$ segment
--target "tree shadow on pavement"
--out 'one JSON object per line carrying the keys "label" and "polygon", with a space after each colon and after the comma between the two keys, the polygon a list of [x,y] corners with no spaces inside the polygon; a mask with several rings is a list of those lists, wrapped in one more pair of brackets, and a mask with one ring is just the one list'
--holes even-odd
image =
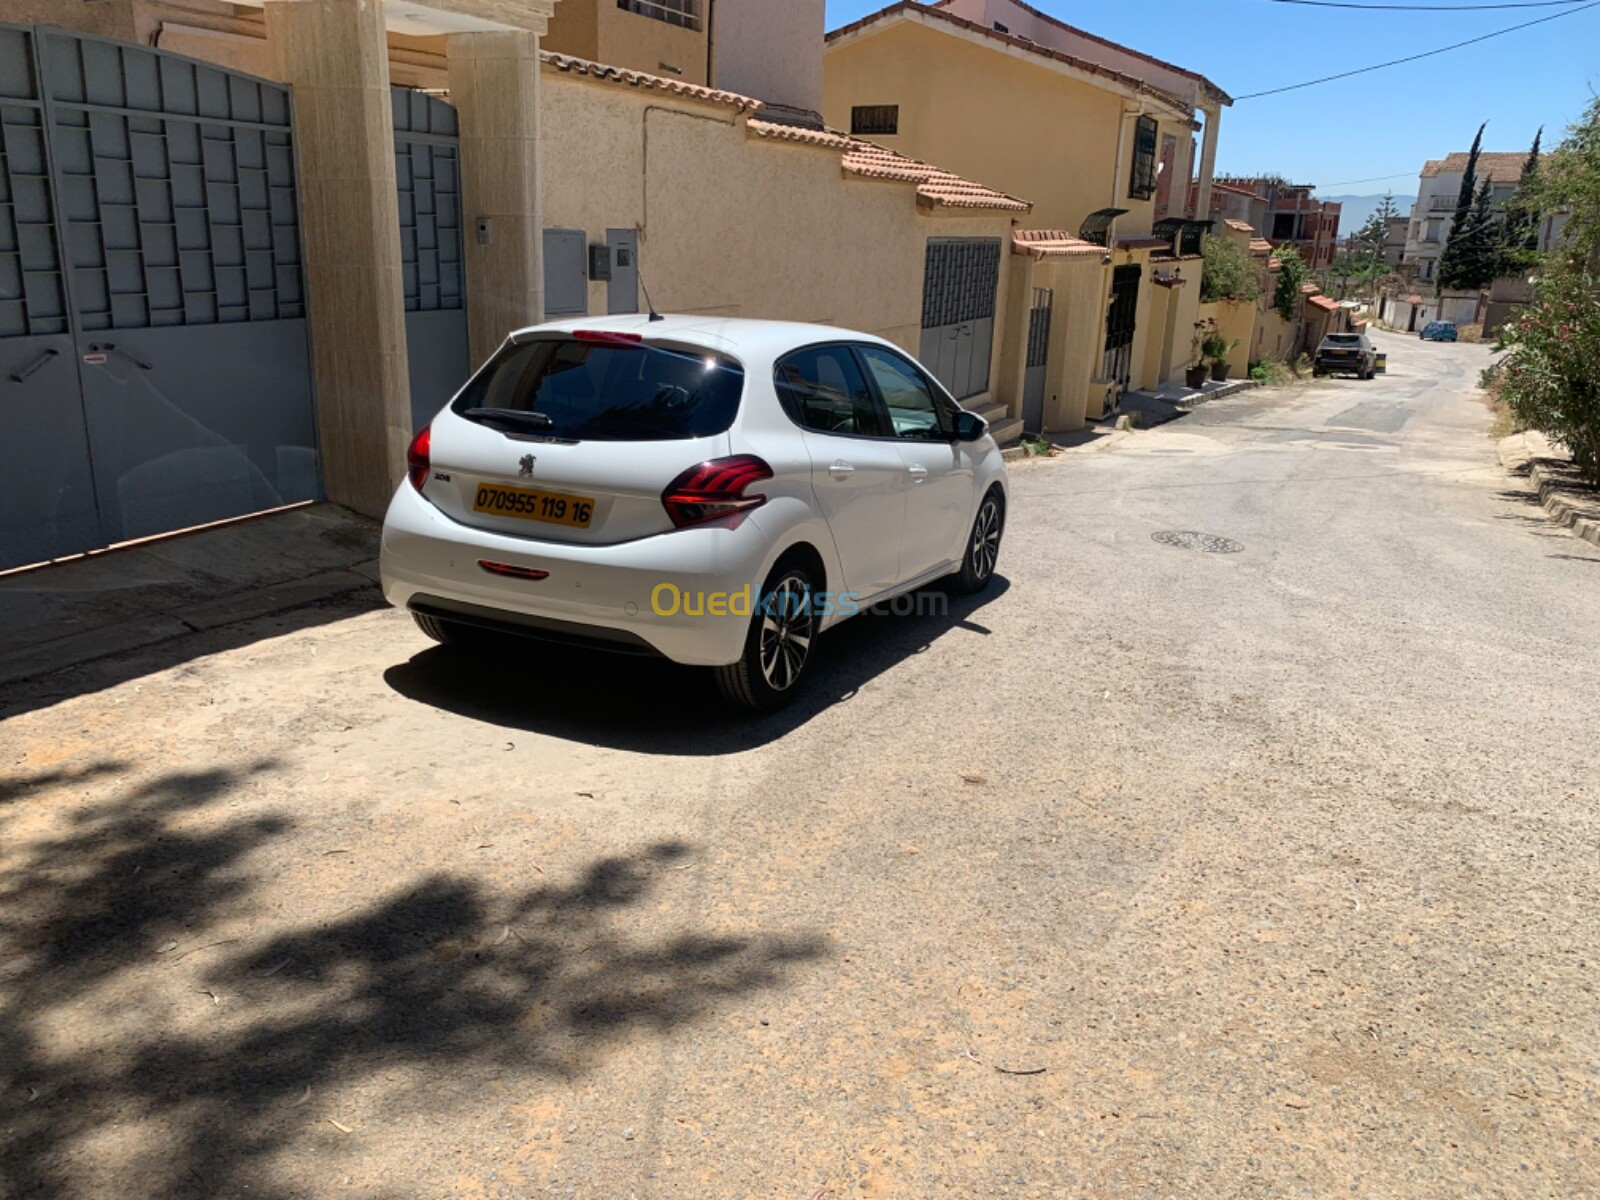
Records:
{"label": "tree shadow on pavement", "polygon": [[[282,908],[251,856],[291,829],[282,816],[233,816],[222,802],[271,762],[244,770],[169,774],[75,809],[43,837],[15,838],[18,805],[6,811],[7,869],[0,881],[0,1175],[23,1197],[92,1196],[111,1184],[133,1196],[286,1196],[306,1192],[283,1171],[313,1169],[325,1118],[318,1096],[371,1087],[390,1111],[449,1106],[416,1081],[510,1074],[536,1086],[574,1080],[597,1065],[611,1040],[638,1032],[663,1034],[703,1016],[718,1000],[782,984],[789,969],[829,953],[822,936],[682,931],[654,940],[640,934],[636,908],[680,876],[669,867],[691,849],[673,841],[594,861],[570,882],[511,891],[452,873],[411,879],[374,901],[258,939],[249,933]],[[4,795],[43,794],[43,776],[0,779]]]}
{"label": "tree shadow on pavement", "polygon": [[906,615],[863,613],[829,630],[816,641],[817,652],[795,701],[775,714],[757,716],[734,707],[719,694],[708,670],[680,666],[661,659],[589,651],[509,637],[490,654],[443,646],[430,648],[384,671],[385,683],[407,698],[480,722],[587,743],[658,755],[703,756],[737,753],[777,740],[832,706],[850,700],[868,683],[907,658],[924,652],[952,630],[986,636],[989,631],[975,616],[1009,590],[1009,581],[997,574],[984,592],[972,596],[933,586],[904,598],[913,610]]}

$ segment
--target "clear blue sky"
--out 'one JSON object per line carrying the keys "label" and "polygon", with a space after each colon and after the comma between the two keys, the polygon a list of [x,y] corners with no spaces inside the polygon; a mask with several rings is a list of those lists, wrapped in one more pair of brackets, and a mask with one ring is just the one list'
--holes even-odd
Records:
{"label": "clear blue sky", "polygon": [[[1275,172],[1317,185],[1327,193],[1413,193],[1422,162],[1468,147],[1479,123],[1486,120],[1485,150],[1527,150],[1537,127],[1546,126],[1545,146],[1553,146],[1600,86],[1600,7],[1429,59],[1277,96],[1238,102],[1223,114],[1217,170],[1235,173]],[[1135,0],[1091,4],[1076,0],[1030,0],[1033,6],[1071,24],[1203,74],[1234,96],[1297,82],[1442,46],[1559,11],[1555,8],[1445,13],[1373,12],[1312,8],[1255,0]],[[826,0],[830,30],[886,6],[888,0]],[[1401,178],[1349,183],[1399,173]]]}

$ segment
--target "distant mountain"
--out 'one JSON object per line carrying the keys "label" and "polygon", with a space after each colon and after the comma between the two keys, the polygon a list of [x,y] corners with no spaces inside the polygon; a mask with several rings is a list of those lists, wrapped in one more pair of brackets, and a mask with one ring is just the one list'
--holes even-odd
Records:
{"label": "distant mountain", "polygon": [[[1317,199],[1342,203],[1338,233],[1343,237],[1357,233],[1380,207],[1384,198],[1384,194],[1368,195],[1323,195],[1319,193]],[[1417,196],[1396,194],[1392,199],[1399,215],[1409,216]]]}

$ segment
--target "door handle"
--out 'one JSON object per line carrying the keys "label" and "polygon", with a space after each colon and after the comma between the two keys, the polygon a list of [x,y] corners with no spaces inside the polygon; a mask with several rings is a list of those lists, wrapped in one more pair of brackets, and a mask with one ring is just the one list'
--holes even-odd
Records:
{"label": "door handle", "polygon": [[830,475],[836,479],[845,479],[852,475],[856,469],[851,464],[842,460],[836,460],[828,469]]}
{"label": "door handle", "polygon": [[920,464],[914,464],[909,467],[909,473],[914,484],[919,484],[924,482],[928,474],[928,470]]}
{"label": "door handle", "polygon": [[9,376],[11,382],[20,384],[24,382],[48,363],[59,354],[58,350],[47,348],[32,362],[27,366]]}

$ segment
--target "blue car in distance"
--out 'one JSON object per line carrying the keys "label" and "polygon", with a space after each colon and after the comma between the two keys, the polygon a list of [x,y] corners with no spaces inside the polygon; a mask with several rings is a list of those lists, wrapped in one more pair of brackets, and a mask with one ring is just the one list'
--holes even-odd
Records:
{"label": "blue car in distance", "polygon": [[1459,339],[1457,327],[1453,322],[1439,321],[1428,322],[1420,333],[1420,339],[1426,341],[1442,341],[1455,342]]}

